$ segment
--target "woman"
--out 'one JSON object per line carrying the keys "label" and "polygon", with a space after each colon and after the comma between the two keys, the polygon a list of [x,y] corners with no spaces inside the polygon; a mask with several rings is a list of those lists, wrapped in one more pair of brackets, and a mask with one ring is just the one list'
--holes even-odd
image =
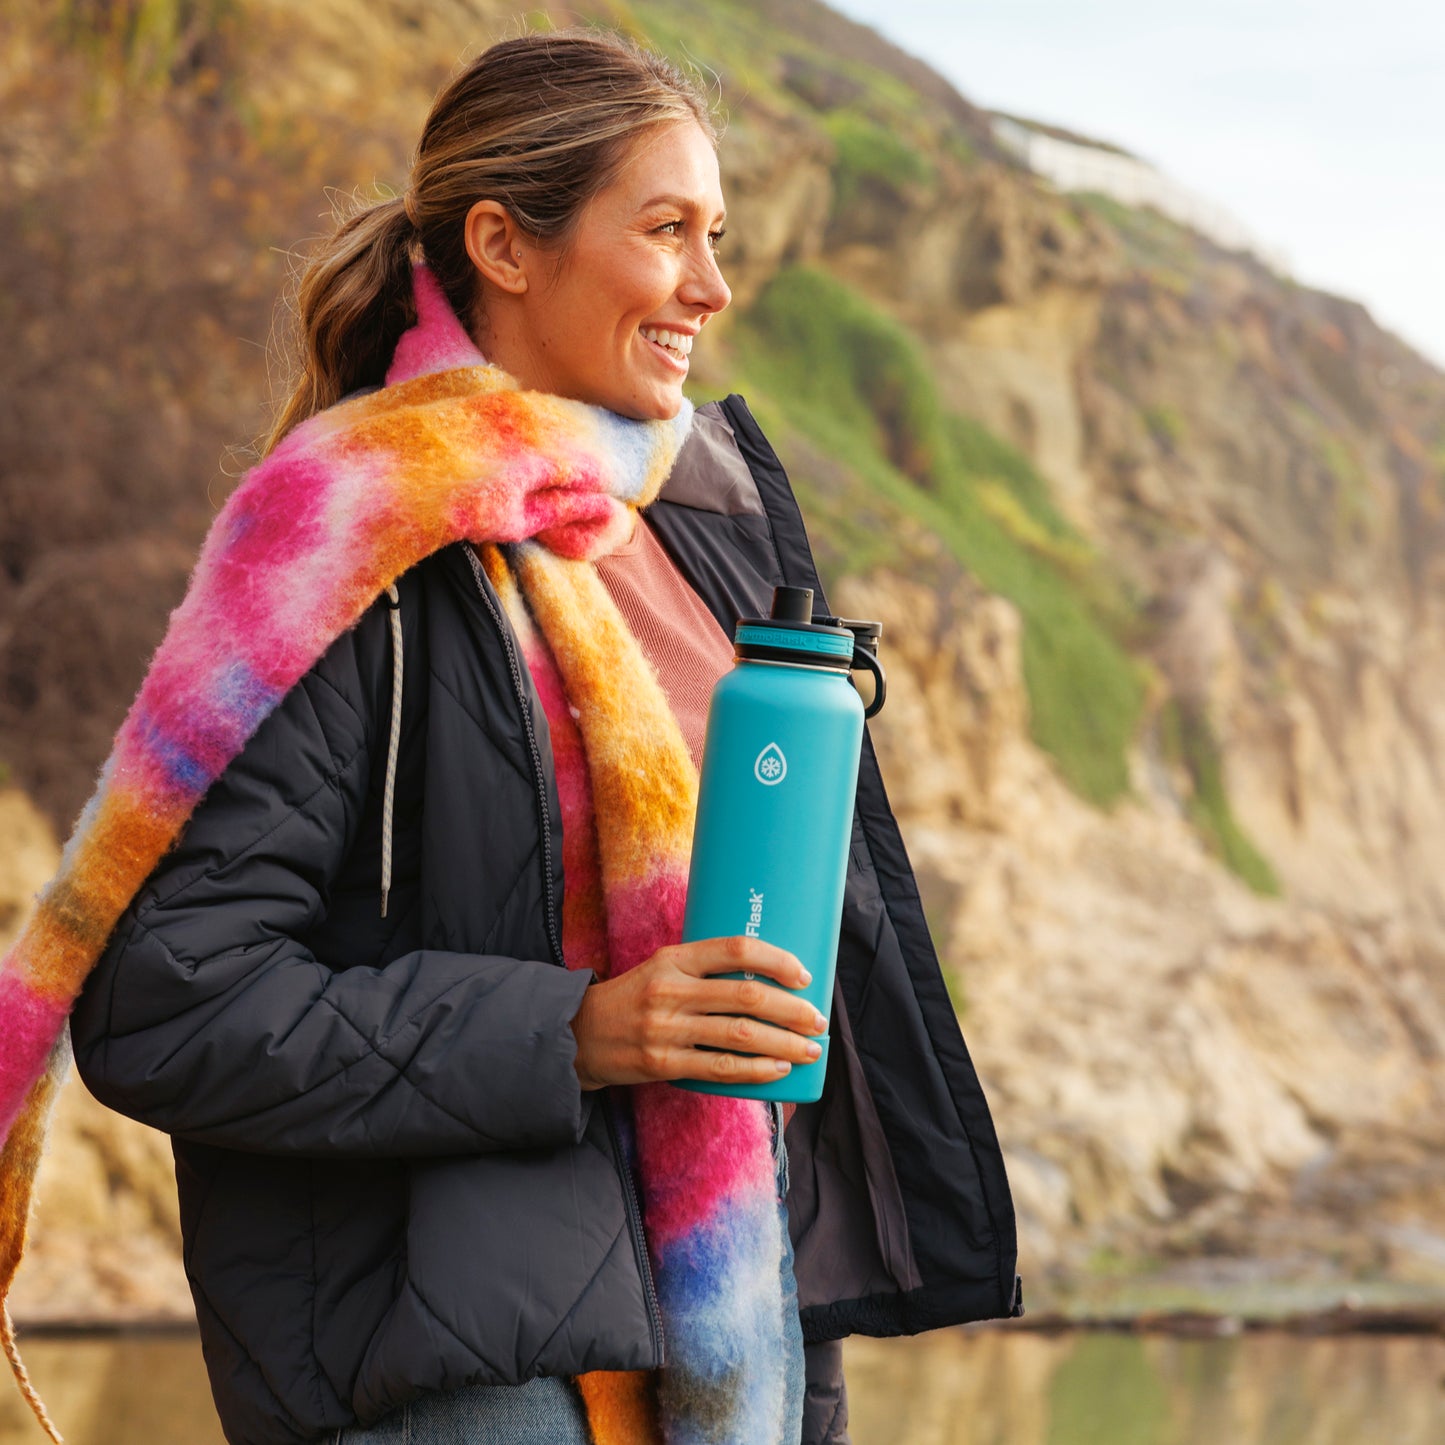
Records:
{"label": "woman", "polygon": [[406,195],[351,219],[309,267],[300,296],[306,367],[260,465],[227,503],[38,917],[5,965],[12,1057],[51,1065],[8,1136],[6,1171],[27,1179],[63,1047],[49,1042],[83,979],[70,1027],[82,1076],[102,1101],[173,1133],[189,1275],[218,1412],[231,1442],[846,1440],[838,1341],[1019,1312],[1011,1206],[989,1117],[954,1019],[870,751],[860,782],[826,1090],[787,1124],[769,1107],[671,1089],[674,1078],[765,1079],[817,1055],[822,1019],[786,990],[712,976],[743,969],[797,987],[799,961],[755,939],[677,943],[705,697],[729,662],[732,622],[763,609],[774,583],[819,587],[783,471],[738,397],[691,412],[681,393],[693,340],[730,298],[714,254],[724,212],[709,111],[694,87],[659,58],[595,32],[562,32],[495,45],[457,76],[432,106]]}

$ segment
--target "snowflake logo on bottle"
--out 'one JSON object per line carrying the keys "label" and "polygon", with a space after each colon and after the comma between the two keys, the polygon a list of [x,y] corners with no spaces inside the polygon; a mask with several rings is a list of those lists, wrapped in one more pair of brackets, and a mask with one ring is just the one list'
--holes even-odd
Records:
{"label": "snowflake logo on bottle", "polygon": [[771,742],[759,753],[754,766],[754,774],[758,781],[766,786],[773,786],[782,782],[787,775],[787,763],[784,755],[776,743]]}

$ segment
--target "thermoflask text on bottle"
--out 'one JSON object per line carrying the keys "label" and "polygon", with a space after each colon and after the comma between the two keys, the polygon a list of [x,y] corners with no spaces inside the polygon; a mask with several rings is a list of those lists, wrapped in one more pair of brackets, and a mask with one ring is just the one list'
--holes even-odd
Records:
{"label": "thermoflask text on bottle", "polygon": [[[830,1014],[865,709],[849,678],[852,667],[868,668],[876,681],[869,717],[883,704],[883,676],[876,659],[877,624],[811,621],[811,589],[776,588],[771,618],[740,620],[735,633],[736,664],[714,689],[708,716],[683,931],[684,942],[740,934],[763,939],[795,954],[813,977],[807,989],[797,990],[827,1018]],[[828,1055],[826,1036],[821,1056],[773,1082],[754,1085],[677,1081],[679,1086],[700,1092],[790,1102],[811,1102],[821,1096]]]}

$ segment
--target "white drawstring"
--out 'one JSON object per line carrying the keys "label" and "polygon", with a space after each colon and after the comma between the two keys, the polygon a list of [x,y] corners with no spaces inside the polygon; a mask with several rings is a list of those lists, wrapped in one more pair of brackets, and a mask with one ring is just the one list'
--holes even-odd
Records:
{"label": "white drawstring", "polygon": [[383,800],[382,870],[381,885],[381,917],[386,917],[392,878],[392,843],[394,790],[400,738],[403,684],[403,643],[399,592],[394,584],[387,589],[390,606],[390,620],[393,660],[393,692],[389,744]]}

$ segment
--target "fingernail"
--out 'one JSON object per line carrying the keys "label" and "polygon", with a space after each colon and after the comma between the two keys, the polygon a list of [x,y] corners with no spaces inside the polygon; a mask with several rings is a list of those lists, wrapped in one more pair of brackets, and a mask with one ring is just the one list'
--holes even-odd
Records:
{"label": "fingernail", "polygon": [[809,1042],[806,1047],[806,1053],[810,1059],[816,1059],[821,1053],[821,1045],[816,1042]]}
{"label": "fingernail", "polygon": [[820,1013],[815,1013],[814,1020],[814,1032],[821,1033],[826,1031],[828,1026],[827,1021]]}
{"label": "fingernail", "polygon": [[801,972],[801,986],[807,987],[812,981],[812,974],[804,968]]}
{"label": "fingernail", "polygon": [[785,1074],[791,1071],[791,1063],[786,1060],[775,1060],[776,1071],[780,1074]]}

